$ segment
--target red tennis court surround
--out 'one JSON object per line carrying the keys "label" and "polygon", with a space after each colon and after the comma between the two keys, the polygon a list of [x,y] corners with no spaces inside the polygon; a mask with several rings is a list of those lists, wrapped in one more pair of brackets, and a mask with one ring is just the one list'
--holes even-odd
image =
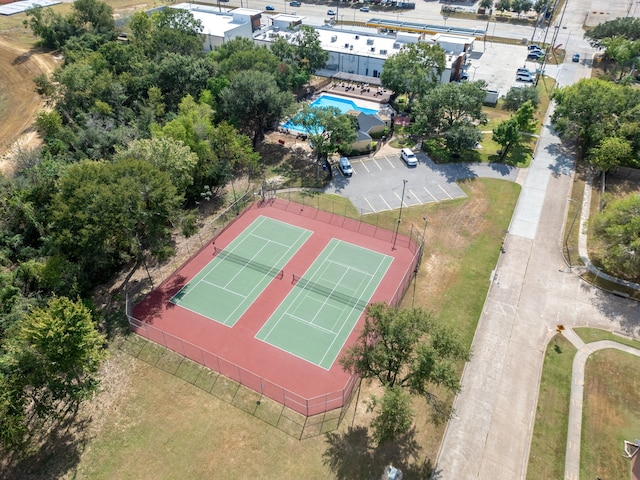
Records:
{"label": "red tennis court surround", "polygon": [[[255,335],[292,289],[291,274],[301,275],[307,270],[330,240],[334,238],[394,257],[391,265],[372,297],[372,302],[399,303],[410,281],[421,254],[419,243],[399,234],[393,250],[393,232],[351,219],[280,199],[253,204],[145,298],[130,311],[129,321],[135,332],[184,356],[224,375],[300,413],[309,416],[342,407],[349,399],[356,379],[342,370],[337,360],[326,370],[257,339]],[[274,278],[232,328],[174,304],[168,301],[213,258],[214,250],[224,248],[259,216],[264,216],[307,229],[314,232],[286,265],[283,279]],[[346,341],[343,350],[354,343],[364,319],[363,314]]]}

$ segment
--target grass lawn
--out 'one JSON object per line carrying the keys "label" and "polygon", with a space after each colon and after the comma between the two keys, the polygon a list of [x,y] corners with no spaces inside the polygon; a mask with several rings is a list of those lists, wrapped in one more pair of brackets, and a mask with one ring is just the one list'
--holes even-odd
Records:
{"label": "grass lawn", "polygon": [[588,358],[585,370],[584,400],[581,453],[580,478],[589,479],[620,479],[629,478],[629,460],[622,456],[624,440],[633,440],[639,437],[640,422],[637,397],[640,386],[640,358],[614,349],[609,349],[596,352]]}
{"label": "grass lawn", "polygon": [[[415,431],[392,449],[376,449],[367,428],[371,419],[364,404],[370,393],[379,393],[375,385],[364,385],[355,413],[351,410],[338,431],[300,441],[265,422],[189,383],[191,372],[171,363],[155,368],[112,347],[113,353],[103,381],[104,391],[82,410],[89,423],[72,441],[60,442],[60,451],[28,463],[33,472],[57,472],[56,478],[92,479],[255,478],[296,478],[313,479],[342,478],[352,480],[377,478],[384,463],[392,461],[405,470],[405,478],[427,478],[438,451],[445,425],[434,425],[423,399],[414,399]],[[449,322],[470,345],[487,291],[489,274],[496,262],[501,242],[520,189],[518,185],[500,180],[478,179],[462,184],[470,198],[403,210],[402,232],[424,226],[423,217],[428,215],[427,250],[417,278],[415,304],[433,312],[435,319]],[[348,201],[336,196],[304,196],[307,203],[358,218],[358,213]],[[389,212],[377,218],[365,215],[365,219],[392,228],[397,218],[397,212]],[[412,284],[402,305],[410,306],[414,299]],[[465,302],[459,302],[460,292],[465,292]],[[176,370],[176,376],[166,372]]]}
{"label": "grass lawn", "polygon": [[[585,372],[580,478],[624,479],[629,476],[629,463],[621,454],[624,440],[632,440],[638,437],[640,418],[637,414],[637,392],[640,387],[640,358],[612,349],[595,352],[587,361]],[[527,475],[528,479],[553,478],[563,478],[564,466],[568,420],[572,365],[576,350],[562,335],[556,335],[549,344],[545,356]],[[640,342],[613,334],[607,331],[590,328],[576,328],[575,332],[587,343],[603,340],[611,340],[640,349]]]}
{"label": "grass lawn", "polygon": [[527,479],[533,480],[546,479],[560,479],[564,476],[566,441],[568,425],[569,403],[571,384],[572,362],[577,350],[564,336],[557,334],[549,343],[546,350],[539,392],[537,409],[527,471]]}

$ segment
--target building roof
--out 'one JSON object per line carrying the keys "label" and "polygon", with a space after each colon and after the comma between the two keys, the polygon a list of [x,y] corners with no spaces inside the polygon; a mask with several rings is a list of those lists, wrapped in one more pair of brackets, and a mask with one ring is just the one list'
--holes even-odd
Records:
{"label": "building roof", "polygon": [[228,31],[235,29],[239,25],[247,23],[251,16],[263,13],[259,10],[243,8],[234,9],[186,3],[181,3],[168,7],[171,8],[180,9],[189,11],[195,19],[200,20],[203,26],[202,34],[209,35],[222,36]]}

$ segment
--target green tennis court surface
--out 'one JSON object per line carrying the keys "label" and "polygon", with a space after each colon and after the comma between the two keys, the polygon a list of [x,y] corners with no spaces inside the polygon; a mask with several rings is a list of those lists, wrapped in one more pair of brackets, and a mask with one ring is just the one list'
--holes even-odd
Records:
{"label": "green tennis court surface", "polygon": [[257,338],[326,369],[330,368],[393,260],[392,257],[335,239],[332,239],[309,269],[301,278],[295,277],[293,289],[257,334]]}
{"label": "green tennis court surface", "polygon": [[282,269],[291,258],[311,235],[311,231],[272,219],[260,216],[223,250],[217,250],[212,260],[185,286],[171,299],[172,303],[229,326],[233,326],[271,281],[282,281],[283,275]]}

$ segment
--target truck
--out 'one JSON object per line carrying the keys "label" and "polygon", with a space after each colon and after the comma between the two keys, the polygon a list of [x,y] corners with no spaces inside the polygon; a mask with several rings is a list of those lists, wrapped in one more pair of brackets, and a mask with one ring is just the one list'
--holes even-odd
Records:
{"label": "truck", "polygon": [[396,4],[397,8],[404,9],[415,9],[416,4],[414,3],[416,2],[410,2],[398,1]]}

